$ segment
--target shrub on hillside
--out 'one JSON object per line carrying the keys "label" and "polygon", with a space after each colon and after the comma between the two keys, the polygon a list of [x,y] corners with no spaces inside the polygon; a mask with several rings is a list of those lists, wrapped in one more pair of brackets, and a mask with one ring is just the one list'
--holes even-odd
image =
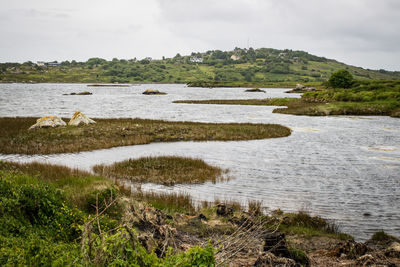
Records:
{"label": "shrub on hillside", "polygon": [[328,82],[329,85],[334,88],[350,88],[352,85],[353,81],[353,77],[349,71],[343,69],[338,71],[337,71],[332,74],[329,79]]}

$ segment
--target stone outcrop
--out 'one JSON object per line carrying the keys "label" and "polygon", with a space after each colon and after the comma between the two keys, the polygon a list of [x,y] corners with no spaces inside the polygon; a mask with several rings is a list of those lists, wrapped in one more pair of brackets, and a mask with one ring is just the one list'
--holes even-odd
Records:
{"label": "stone outcrop", "polygon": [[261,267],[262,266],[274,266],[289,267],[293,267],[298,266],[294,260],[286,258],[280,257],[278,257],[272,253],[268,252],[264,252],[259,255],[259,256],[253,266]]}
{"label": "stone outcrop", "polygon": [[297,84],[295,88],[286,92],[287,93],[302,93],[307,92],[316,91],[318,90],[314,87],[307,87],[301,84]]}
{"label": "stone outcrop", "polygon": [[246,92],[261,92],[265,93],[267,91],[257,88],[251,88],[253,89],[248,89],[244,91]]}
{"label": "stone outcrop", "polygon": [[89,118],[85,115],[79,111],[76,111],[73,115],[71,119],[68,124],[68,125],[77,126],[91,124],[96,123],[95,121]]}
{"label": "stone outcrop", "polygon": [[29,130],[34,129],[43,128],[47,128],[51,127],[53,128],[55,127],[66,126],[66,124],[60,117],[54,116],[44,116],[46,117],[39,118],[36,123],[29,128]]}
{"label": "stone outcrop", "polygon": [[400,258],[400,243],[396,242],[393,242],[386,250],[385,252],[385,256],[392,257]]}
{"label": "stone outcrop", "polygon": [[77,93],[73,92],[69,94],[62,94],[65,95],[92,95],[92,93],[88,91],[85,91]]}
{"label": "stone outcrop", "polygon": [[147,89],[141,94],[150,95],[166,95],[166,93],[162,92],[158,91],[160,90]]}

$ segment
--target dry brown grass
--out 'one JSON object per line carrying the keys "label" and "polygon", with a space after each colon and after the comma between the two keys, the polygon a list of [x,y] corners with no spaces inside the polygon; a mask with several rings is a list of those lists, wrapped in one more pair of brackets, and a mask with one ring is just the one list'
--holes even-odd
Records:
{"label": "dry brown grass", "polygon": [[166,185],[185,184],[192,184],[203,183],[207,181],[215,182],[227,179],[223,175],[228,171],[217,167],[209,165],[202,160],[184,157],[172,156],[162,156],[160,157],[145,157],[137,159],[131,159],[124,161],[115,163],[111,165],[94,165],[93,170],[99,175],[115,179],[125,179],[141,183],[154,183]]}
{"label": "dry brown grass", "polygon": [[288,136],[291,132],[289,128],[280,125],[272,124],[253,124],[245,123],[241,124],[237,123],[225,124],[185,122],[173,122],[157,120],[135,119],[96,119],[96,124],[77,127],[73,126],[46,129],[28,130],[28,128],[36,122],[36,118],[0,118],[0,153],[7,154],[41,154],[64,153],[86,151],[122,146],[144,144],[155,142],[190,141],[207,141],[211,140],[220,141],[234,141],[271,138]]}

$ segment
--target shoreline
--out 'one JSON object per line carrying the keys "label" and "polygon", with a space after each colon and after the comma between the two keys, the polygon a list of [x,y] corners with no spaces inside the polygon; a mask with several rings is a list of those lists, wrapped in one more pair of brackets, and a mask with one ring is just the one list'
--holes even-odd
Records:
{"label": "shoreline", "polygon": [[[198,207],[194,207],[190,197],[180,193],[167,193],[143,192],[140,188],[132,191],[132,187],[126,188],[118,182],[113,183],[110,179],[57,165],[34,163],[25,164],[7,163],[0,161],[0,172],[8,177],[10,185],[16,187],[13,181],[19,181],[24,186],[31,184],[32,190],[42,190],[46,188],[53,188],[68,196],[63,205],[76,205],[74,210],[67,210],[69,216],[83,218],[97,213],[89,204],[97,203],[99,197],[107,203],[107,195],[116,200],[114,206],[104,213],[98,223],[105,230],[108,224],[133,229],[140,237],[140,244],[149,254],[167,241],[176,253],[182,253],[190,247],[209,244],[218,249],[213,252],[217,262],[222,263],[225,258],[220,256],[231,253],[229,248],[231,242],[244,242],[243,253],[233,253],[228,262],[239,264],[259,261],[266,251],[278,260],[310,266],[310,264],[327,265],[339,263],[355,264],[360,262],[366,254],[381,262],[382,255],[387,263],[400,263],[395,250],[390,248],[400,240],[381,231],[377,232],[366,242],[356,242],[352,236],[341,233],[337,225],[318,216],[312,216],[302,211],[291,213],[275,210],[268,215],[264,213],[262,203],[257,201],[249,202],[245,208],[234,201],[226,202],[216,200],[212,203],[204,202]],[[265,249],[270,239],[278,237],[285,254],[275,254],[274,250]],[[68,240],[70,246],[68,252],[80,248],[81,244],[73,240]],[[62,224],[61,232],[71,230],[69,222]],[[120,236],[119,227],[106,232]],[[75,233],[75,237],[85,237],[86,231]],[[46,240],[57,246],[60,242],[50,239]],[[46,221],[37,227],[46,227]],[[160,253],[158,257],[162,258],[166,254]],[[83,224],[78,219],[74,224]],[[100,234],[95,229],[92,235]],[[227,243],[220,240],[232,240]],[[6,213],[7,218],[13,215]]]}

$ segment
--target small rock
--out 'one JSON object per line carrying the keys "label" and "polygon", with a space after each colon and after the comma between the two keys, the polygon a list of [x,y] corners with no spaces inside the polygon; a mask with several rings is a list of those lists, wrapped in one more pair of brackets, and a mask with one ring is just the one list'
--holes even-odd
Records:
{"label": "small rock", "polygon": [[68,125],[76,126],[83,125],[91,124],[96,123],[95,121],[89,118],[85,115],[79,111],[76,111],[69,122]]}
{"label": "small rock", "polygon": [[204,214],[200,213],[197,217],[198,219],[207,221],[208,220],[206,216]]}
{"label": "small rock", "polygon": [[307,87],[303,86],[305,85],[300,84],[296,84],[296,88],[295,89],[301,90]]}
{"label": "small rock", "polygon": [[285,235],[284,233],[276,232],[270,232],[272,233],[267,233],[264,237],[264,246],[263,250],[267,252],[270,252],[279,257],[284,257],[288,258],[292,257],[287,247]]}
{"label": "small rock", "polygon": [[234,212],[233,208],[229,207],[226,205],[222,203],[215,205],[217,206],[217,210],[216,211],[217,215],[222,216],[228,216],[233,215],[233,210]]}
{"label": "small rock", "polygon": [[371,250],[368,246],[363,243],[359,243],[354,241],[346,241],[348,242],[339,244],[329,253],[331,256],[340,257],[344,254],[346,258],[351,259],[355,259],[363,255],[364,255]]}
{"label": "small rock", "polygon": [[376,262],[375,258],[371,255],[369,253],[358,258],[356,262],[356,266],[361,266],[365,267],[370,266],[375,266]]}
{"label": "small rock", "polygon": [[253,89],[248,89],[244,91],[246,92],[264,92],[264,93],[267,91],[257,88],[251,88]]}
{"label": "small rock", "polygon": [[87,91],[83,91],[85,92],[81,92],[77,93],[73,92],[69,94],[62,94],[65,95],[92,95],[92,93]]}
{"label": "small rock", "polygon": [[400,243],[396,242],[393,242],[386,250],[385,252],[385,256],[390,257],[400,258]]}
{"label": "small rock", "polygon": [[159,90],[147,89],[141,94],[150,95],[165,95],[166,93],[158,91]]}
{"label": "small rock", "polygon": [[29,128],[29,130],[33,129],[42,128],[47,128],[51,127],[53,128],[55,127],[66,126],[66,124],[60,117],[54,116],[44,116],[46,117],[39,118],[36,123]]}
{"label": "small rock", "polygon": [[264,252],[259,255],[259,256],[253,266],[257,267],[266,266],[272,266],[289,267],[293,267],[297,266],[295,261],[291,259],[278,257],[273,254],[269,252]]}

